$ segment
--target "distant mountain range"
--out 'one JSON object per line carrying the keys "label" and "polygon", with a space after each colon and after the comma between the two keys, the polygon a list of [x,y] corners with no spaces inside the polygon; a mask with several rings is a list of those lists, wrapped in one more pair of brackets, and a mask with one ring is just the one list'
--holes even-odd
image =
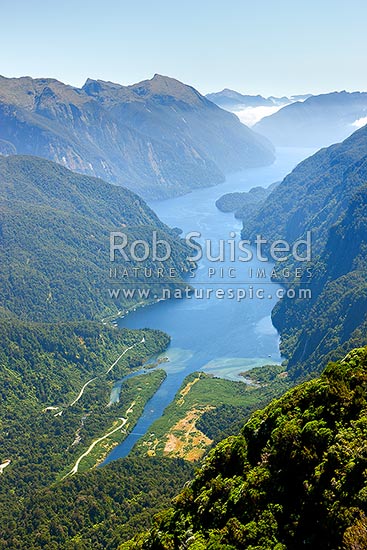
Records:
{"label": "distant mountain range", "polygon": [[310,94],[298,95],[287,97],[286,96],[280,97],[271,96],[267,98],[261,95],[244,95],[233,90],[225,89],[219,92],[209,94],[205,97],[220,107],[236,114],[243,123],[252,127],[259,121],[265,117],[273,114],[283,107],[297,101],[303,101],[310,97]]}
{"label": "distant mountain range", "polygon": [[219,92],[206,94],[207,99],[213,102],[222,108],[232,111],[240,110],[249,107],[265,107],[284,106],[296,101],[302,101],[312,96],[309,94],[299,95],[288,97],[284,96],[280,97],[271,96],[267,98],[261,95],[245,95],[230,89],[226,88]]}
{"label": "distant mountain range", "polygon": [[148,198],[164,198],[188,192],[192,189],[220,183],[229,172],[272,163],[274,159],[272,144],[240,123],[238,118],[219,108],[191,87],[171,78],[155,75],[152,79],[130,86],[88,79],[84,86],[79,89],[49,78],[35,79],[28,77],[10,79],[0,76],[0,154],[31,154],[55,161],[75,171],[102,178],[112,183],[124,185]]}
{"label": "distant mountain range", "polygon": [[323,147],[342,141],[353,133],[357,129],[367,124],[367,92],[335,92],[319,95],[304,94],[287,97],[270,97],[266,98],[260,95],[244,95],[229,89],[225,89],[220,92],[208,94],[207,98],[222,108],[237,114],[241,121],[250,126],[260,134],[266,137],[276,146],[295,147]]}
{"label": "distant mountain range", "polygon": [[342,140],[349,136],[358,128],[367,123],[367,93],[363,92],[350,93],[343,91],[310,97],[302,102],[295,102],[262,119],[254,126],[255,130],[267,137],[277,146],[288,146],[323,147]]}

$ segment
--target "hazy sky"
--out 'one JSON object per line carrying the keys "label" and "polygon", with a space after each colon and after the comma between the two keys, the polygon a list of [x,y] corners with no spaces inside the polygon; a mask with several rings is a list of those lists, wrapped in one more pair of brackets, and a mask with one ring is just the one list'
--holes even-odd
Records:
{"label": "hazy sky", "polygon": [[152,77],[155,72],[175,77],[193,85],[202,92],[215,91],[227,87],[243,92],[271,95],[338,90],[367,90],[367,31],[367,0],[306,0],[302,2],[295,0],[216,1],[184,0],[180,2],[161,0],[131,0],[127,1],[107,0],[0,0],[1,25],[0,42],[0,74],[7,76],[50,76],[74,85],[82,85],[88,76],[128,84]]}

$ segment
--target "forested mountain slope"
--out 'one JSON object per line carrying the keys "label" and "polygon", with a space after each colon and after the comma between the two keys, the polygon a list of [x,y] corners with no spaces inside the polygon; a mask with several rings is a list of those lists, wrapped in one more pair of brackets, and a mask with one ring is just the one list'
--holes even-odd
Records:
{"label": "forested mountain slope", "polygon": [[216,184],[224,180],[224,174],[248,167],[270,164],[274,159],[272,146],[267,140],[240,123],[237,117],[221,109],[201,95],[193,88],[171,78],[155,75],[152,79],[129,86],[89,79],[82,88],[71,87],[53,79],[33,79],[29,77],[9,79],[0,76],[0,153],[36,155],[58,162],[75,171],[102,178],[110,182],[126,186],[146,197],[161,198],[183,194],[193,189]]}
{"label": "forested mountain slope", "polygon": [[[301,286],[311,291],[311,298],[284,298],[276,306],[273,312],[273,320],[282,337],[282,353],[287,358],[289,373],[295,380],[321,370],[328,360],[339,358],[351,347],[366,344],[367,303],[366,299],[367,285],[366,272],[367,222],[367,127],[363,127],[344,142],[322,150],[301,163],[275,189],[265,201],[261,208],[244,221],[243,238],[254,238],[256,234],[261,234],[271,242],[280,238],[292,243],[310,231],[312,236],[312,259],[307,265],[310,271],[306,272],[305,263],[297,262],[291,256],[286,264],[290,269],[291,277],[278,277],[286,286],[297,290]],[[297,267],[303,268],[303,276],[297,279],[294,272]]]}
{"label": "forested mountain slope", "polygon": [[293,389],[261,411],[256,412],[245,425],[239,435],[225,440],[212,450],[192,481],[175,500],[171,509],[158,515],[150,532],[136,537],[134,541],[121,545],[119,550],[172,550],[178,548],[201,550],[211,549],[226,550],[298,550],[305,547],[313,550],[342,548],[346,550],[362,549],[367,546],[366,516],[367,510],[365,473],[367,466],[367,421],[367,348],[353,350],[339,363],[331,363],[319,379],[307,382]]}
{"label": "forested mountain slope", "polygon": [[[119,309],[135,304],[140,300],[122,296],[113,301],[107,292],[111,285],[109,268],[129,267],[129,275],[122,281],[121,286],[145,287],[141,269],[136,277],[132,271],[133,267],[154,269],[151,281],[157,280],[156,288],[151,284],[152,295],[159,295],[162,286],[154,275],[159,267],[164,267],[166,281],[168,268],[174,268],[174,275],[168,286],[174,286],[188,270],[191,264],[187,259],[190,251],[176,233],[163,224],[142,199],[130,191],[95,178],[74,173],[55,163],[34,157],[20,156],[0,157],[0,302],[3,307],[24,319],[51,321],[87,318],[101,318],[106,314],[116,314]],[[153,261],[152,254],[144,262],[126,261],[117,253],[115,262],[110,262],[110,231],[125,231],[130,243],[137,239],[143,239],[152,244],[153,234],[157,230],[157,237],[165,240],[171,245],[172,255],[166,262]]]}

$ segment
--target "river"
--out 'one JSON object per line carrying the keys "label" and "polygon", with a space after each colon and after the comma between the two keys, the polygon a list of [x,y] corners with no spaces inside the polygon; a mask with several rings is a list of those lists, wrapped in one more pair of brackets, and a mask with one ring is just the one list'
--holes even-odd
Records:
{"label": "river", "polygon": [[[192,372],[201,371],[232,380],[240,380],[239,374],[253,367],[271,362],[276,363],[281,361],[279,350],[279,337],[271,322],[271,311],[277,300],[275,294],[279,286],[269,280],[271,265],[262,263],[255,259],[247,263],[225,261],[217,265],[203,258],[194,279],[189,282],[196,288],[221,288],[226,292],[231,288],[264,289],[264,299],[247,297],[240,302],[229,298],[187,299],[162,302],[136,310],[118,321],[119,327],[138,328],[151,328],[163,330],[171,336],[171,345],[163,355],[170,360],[159,367],[166,370],[167,376],[159,389],[147,404],[143,413],[134,429],[122,443],[113,449],[104,463],[127,456],[137,441],[163,413],[164,409],[170,404],[186,376]],[[282,148],[277,150],[277,161],[271,166],[248,170],[228,176],[225,182],[218,186],[195,191],[187,195],[149,204],[166,225],[180,227],[185,234],[191,231],[199,231],[204,239],[211,239],[215,244],[220,239],[228,239],[231,231],[235,232],[238,238],[242,224],[231,214],[221,213],[215,206],[215,201],[223,194],[236,191],[247,191],[251,188],[260,185],[265,187],[287,175],[299,162],[313,153],[310,149]],[[265,269],[266,278],[257,279],[248,275],[251,267],[253,276],[257,269]],[[209,278],[208,267],[223,267],[223,271]],[[228,267],[235,267],[236,273],[235,279],[229,276]]]}

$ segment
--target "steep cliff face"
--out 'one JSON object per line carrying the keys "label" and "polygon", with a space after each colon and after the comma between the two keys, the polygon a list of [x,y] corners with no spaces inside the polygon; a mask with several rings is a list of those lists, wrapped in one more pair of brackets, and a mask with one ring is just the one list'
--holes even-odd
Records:
{"label": "steep cliff face", "polygon": [[346,210],[339,222],[330,228],[327,241],[317,262],[312,269],[312,279],[306,284],[312,293],[312,298],[308,300],[294,300],[286,298],[278,303],[273,312],[273,322],[283,334],[282,348],[288,359],[288,373],[294,380],[318,372],[330,360],[341,357],[353,346],[367,344],[367,185],[360,188],[352,197]]}
{"label": "steep cliff face", "polygon": [[[260,233],[271,242],[279,238],[291,242],[305,236],[307,231],[312,232],[312,261],[307,266],[311,270],[297,281],[280,277],[283,283],[295,291],[296,297],[284,297],[273,310],[273,322],[282,335],[281,344],[283,355],[287,358],[289,373],[296,379],[318,372],[329,360],[339,358],[351,347],[366,344],[367,305],[366,300],[366,245],[367,195],[365,186],[367,182],[367,127],[363,127],[343,142],[322,150],[301,163],[275,189],[265,201],[263,205],[244,221],[243,237],[248,238]],[[297,297],[297,290],[301,286],[311,291],[311,297]],[[294,268],[304,266],[290,257],[287,264],[294,274]]]}
{"label": "steep cliff face", "polygon": [[237,117],[220,109],[192,88],[172,79],[156,75],[153,79],[128,87],[107,82],[88,80],[81,90],[52,79],[33,79],[26,77],[15,79],[0,78],[0,148],[5,155],[8,151],[41,156],[59,163],[73,170],[103,178],[110,182],[126,186],[151,198],[162,198],[185,193],[195,188],[220,183],[227,172],[271,163],[274,158],[270,143],[240,123]]}
{"label": "steep cliff face", "polygon": [[367,181],[367,127],[363,127],[343,142],[321,150],[299,164],[273,191],[266,200],[261,209],[244,221],[243,235],[247,238],[261,232],[269,239],[284,238],[290,240],[296,239],[308,230],[312,230],[313,234],[314,254],[318,254],[325,244],[330,227],[336,223],[345,210],[351,197],[356,190]]}

